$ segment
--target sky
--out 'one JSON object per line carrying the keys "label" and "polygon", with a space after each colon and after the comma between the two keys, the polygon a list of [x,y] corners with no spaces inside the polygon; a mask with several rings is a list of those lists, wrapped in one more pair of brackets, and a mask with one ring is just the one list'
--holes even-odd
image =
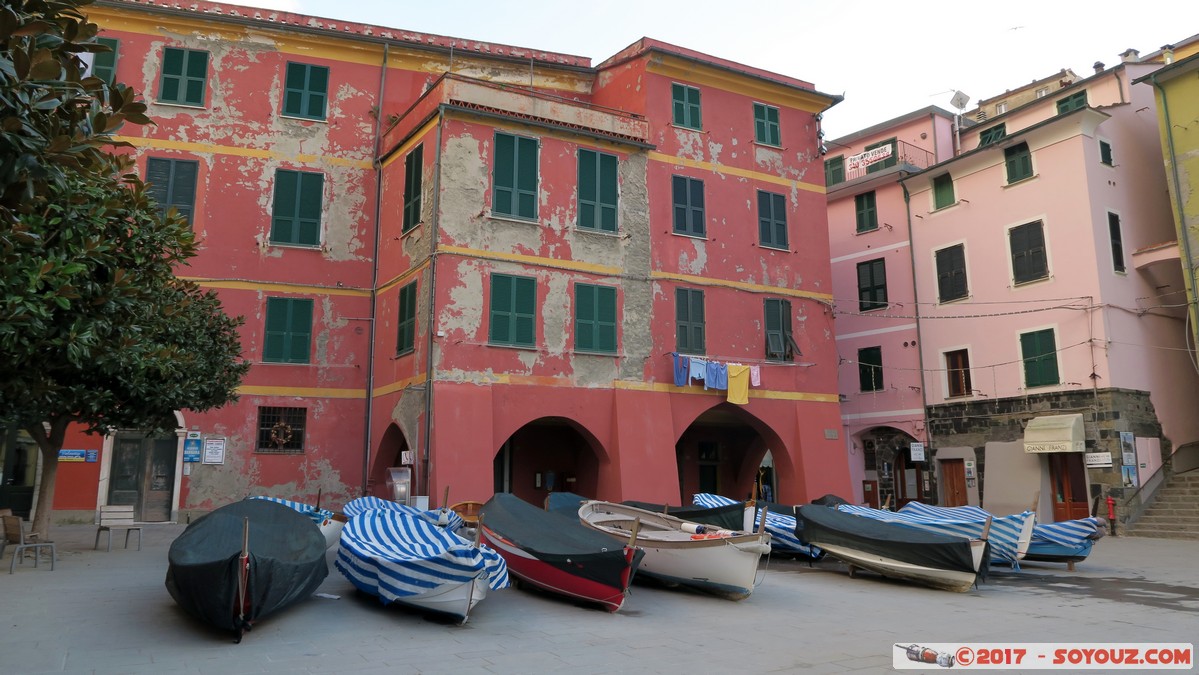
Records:
{"label": "sky", "polygon": [[409,0],[245,0],[237,4],[590,57],[594,66],[644,36],[810,82],[821,92],[845,97],[824,115],[825,138],[833,139],[934,104],[953,112],[949,101],[957,90],[970,96],[969,110],[982,100],[1069,68],[1083,78],[1093,74],[1096,60],[1112,67],[1120,62],[1119,54],[1130,47],[1145,55],[1199,33],[1199,2],[1141,3],[1124,1],[1011,0],[1006,3],[927,1],[921,3],[873,0],[714,1],[609,3],[566,0],[452,0],[444,4]]}

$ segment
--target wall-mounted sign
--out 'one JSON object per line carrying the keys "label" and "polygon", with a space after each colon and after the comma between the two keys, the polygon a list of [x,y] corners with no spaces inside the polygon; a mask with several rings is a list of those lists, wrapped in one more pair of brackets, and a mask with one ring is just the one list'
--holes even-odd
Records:
{"label": "wall-mounted sign", "polygon": [[914,442],[910,444],[911,461],[916,462],[921,462],[925,461],[925,450],[924,443]]}
{"label": "wall-mounted sign", "polygon": [[202,438],[193,438],[189,437],[184,440],[184,455],[183,459],[185,463],[192,462],[200,462],[202,450],[203,442]]}
{"label": "wall-mounted sign", "polygon": [[208,438],[204,440],[203,461],[204,464],[224,464],[225,450],[226,438]]}
{"label": "wall-mounted sign", "polygon": [[846,158],[846,171],[853,171],[887,159],[891,157],[893,153],[893,144],[889,144],[860,153]]}
{"label": "wall-mounted sign", "polygon": [[976,479],[975,470],[975,460],[965,460],[964,465],[965,479]]}
{"label": "wall-mounted sign", "polygon": [[1101,468],[1113,466],[1112,456],[1110,452],[1087,452],[1084,456],[1084,462],[1087,468]]}
{"label": "wall-mounted sign", "polygon": [[60,462],[86,462],[86,450],[82,449],[59,449],[58,460]]}
{"label": "wall-mounted sign", "polygon": [[86,463],[94,463],[98,461],[98,450],[90,449],[86,451]]}

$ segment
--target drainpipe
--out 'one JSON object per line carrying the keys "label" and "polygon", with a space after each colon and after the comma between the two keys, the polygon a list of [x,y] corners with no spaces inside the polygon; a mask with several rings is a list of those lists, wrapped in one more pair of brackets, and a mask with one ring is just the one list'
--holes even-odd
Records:
{"label": "drainpipe", "polygon": [[[438,248],[440,177],[442,165],[442,139],[444,124],[444,106],[439,106],[436,140],[436,148],[433,183],[432,212],[430,222],[430,255],[428,292],[428,345],[426,357],[425,410],[423,449],[423,474],[421,488],[428,492],[431,473],[431,439],[435,374],[434,353],[436,330],[436,309],[435,302]],[[445,508],[449,505],[439,505]]]}
{"label": "drainpipe", "polygon": [[906,185],[901,182],[907,219],[907,230],[909,241],[909,248],[910,260],[913,277],[913,299],[915,307],[918,365],[921,375],[921,384],[920,388],[925,430],[925,440],[931,447],[931,437],[928,423],[927,382],[925,382],[922,351],[924,344],[921,332],[920,307],[918,292],[918,285],[916,281],[916,257],[912,227],[912,222],[910,202],[910,194]]}
{"label": "drainpipe", "polygon": [[1188,314],[1191,320],[1192,331],[1197,333],[1191,336],[1193,343],[1199,345],[1199,322],[1197,322],[1195,273],[1187,224],[1181,195],[1182,187],[1172,130],[1172,125],[1166,91],[1157,80],[1157,72],[1149,76],[1150,83],[1160,92],[1167,141],[1166,146],[1169,156],[1175,187],[1173,191],[1174,203],[1179,230],[1179,237],[1185,259],[1184,268],[1186,275],[1186,287],[1188,291]]}
{"label": "drainpipe", "polygon": [[379,158],[382,139],[382,122],[386,75],[389,59],[389,44],[385,43],[383,47],[383,53],[375,119],[373,161],[376,185],[376,191],[374,209],[374,240],[372,260],[372,279],[370,289],[370,304],[364,422],[364,438],[361,494],[366,495],[369,483],[372,442],[373,410],[373,391],[376,343],[377,294],[379,270],[379,257],[381,230],[382,168]]}

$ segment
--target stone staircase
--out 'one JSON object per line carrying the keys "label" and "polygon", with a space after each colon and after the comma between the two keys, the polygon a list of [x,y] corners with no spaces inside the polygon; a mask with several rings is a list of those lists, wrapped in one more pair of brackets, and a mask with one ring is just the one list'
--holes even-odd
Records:
{"label": "stone staircase", "polygon": [[1179,539],[1199,540],[1199,471],[1192,471],[1185,474],[1172,475],[1166,484],[1160,488],[1154,501],[1140,518],[1128,528],[1127,535],[1134,536]]}

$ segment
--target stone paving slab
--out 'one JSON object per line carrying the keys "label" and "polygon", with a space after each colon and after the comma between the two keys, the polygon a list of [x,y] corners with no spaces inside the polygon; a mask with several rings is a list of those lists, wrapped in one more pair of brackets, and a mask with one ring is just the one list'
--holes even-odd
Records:
{"label": "stone paving slab", "polygon": [[198,624],[176,606],[164,587],[167,548],[183,525],[146,525],[143,549],[92,550],[95,526],[60,526],[52,532],[58,545],[57,567],[22,565],[7,575],[10,552],[0,564],[0,673],[184,673],[198,675],[235,675],[239,673],[451,673],[458,675],[513,673],[826,673],[890,671],[893,644],[967,642],[1199,642],[1199,541],[1106,537],[1073,573],[1060,564],[1026,563],[1021,571],[995,567],[990,581],[966,593],[951,593],[890,581],[864,572],[851,580],[840,563],[770,559],[763,583],[750,598],[737,603],[693,593],[637,585],[622,610],[614,615],[534,592],[512,589],[489,594],[464,626],[449,625],[358,593],[333,566],[335,550],[329,553],[330,575],[317,591],[337,598],[312,597],[261,621],[236,645],[229,633]]}

